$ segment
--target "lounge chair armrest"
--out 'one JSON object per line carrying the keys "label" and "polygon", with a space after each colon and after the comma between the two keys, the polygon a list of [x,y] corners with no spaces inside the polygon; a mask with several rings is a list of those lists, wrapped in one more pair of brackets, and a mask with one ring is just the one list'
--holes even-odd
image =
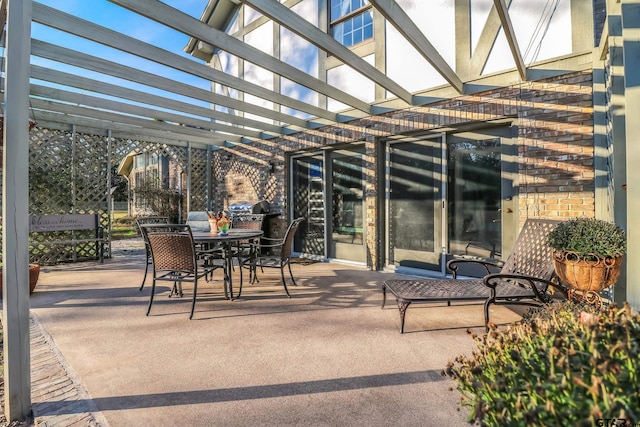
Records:
{"label": "lounge chair armrest", "polygon": [[[453,259],[448,261],[446,265],[447,269],[452,272],[453,278],[457,278],[457,276],[459,265],[457,264],[474,264],[483,266],[485,269],[487,274],[497,273],[502,267],[501,262],[494,262],[481,260],[469,259]],[[492,269],[496,269],[493,272]]]}
{"label": "lounge chair armrest", "polygon": [[510,281],[526,283],[530,286],[539,301],[546,302],[547,298],[541,294],[541,288],[543,293],[544,293],[549,286],[557,290],[563,294],[565,298],[568,298],[568,290],[564,286],[553,281],[531,276],[515,274],[501,273],[497,273],[493,274],[489,274],[483,278],[483,283],[492,290],[492,295],[495,295],[495,289],[504,281]]}

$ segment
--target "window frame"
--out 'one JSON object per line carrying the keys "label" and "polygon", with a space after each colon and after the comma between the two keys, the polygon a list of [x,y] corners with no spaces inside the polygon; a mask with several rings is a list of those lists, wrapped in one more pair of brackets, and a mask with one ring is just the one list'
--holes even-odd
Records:
{"label": "window frame", "polygon": [[[335,27],[360,15],[364,16],[369,11],[373,11],[373,6],[366,0],[365,1],[365,5],[357,9],[345,14],[334,20],[331,19],[332,13],[332,0],[327,0],[328,8],[327,21],[328,19],[328,32],[335,40],[349,48],[352,48],[368,42],[371,42],[374,38],[375,31],[373,27],[375,25],[373,18],[371,24],[372,26],[371,37],[364,39],[364,38],[359,42],[348,45],[344,44],[344,40],[337,40],[333,32]],[[365,26],[360,26],[359,29],[360,30]]]}

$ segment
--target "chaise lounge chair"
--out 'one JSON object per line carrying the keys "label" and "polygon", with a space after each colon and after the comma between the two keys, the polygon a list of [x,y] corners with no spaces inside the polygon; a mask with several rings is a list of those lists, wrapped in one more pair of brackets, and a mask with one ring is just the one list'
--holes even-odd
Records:
{"label": "chaise lounge chair", "polygon": [[[455,259],[448,262],[447,267],[452,273],[453,279],[424,279],[388,280],[382,285],[383,297],[382,308],[386,302],[386,291],[391,292],[397,299],[401,322],[400,331],[404,332],[405,313],[409,305],[414,302],[426,302],[447,301],[448,305],[453,301],[485,301],[484,307],[485,327],[489,330],[489,309],[491,305],[515,304],[537,306],[549,302],[553,296],[551,290],[557,290],[566,299],[567,291],[556,279],[552,259],[552,252],[547,242],[547,234],[557,225],[557,221],[548,220],[528,219],[523,227],[511,253],[502,267],[495,263],[479,260]],[[487,273],[483,278],[462,280],[457,279],[459,267],[464,263],[473,263],[482,265]]]}

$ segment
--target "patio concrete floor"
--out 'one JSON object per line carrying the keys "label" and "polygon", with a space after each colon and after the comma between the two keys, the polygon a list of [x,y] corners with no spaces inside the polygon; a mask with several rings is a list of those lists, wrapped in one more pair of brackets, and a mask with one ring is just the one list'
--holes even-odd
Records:
{"label": "patio concrete floor", "polygon": [[[245,285],[241,300],[224,301],[219,270],[214,282],[201,284],[194,319],[189,321],[190,285],[186,285],[184,298],[168,298],[168,286],[161,286],[149,317],[145,316],[151,282],[138,292],[145,260],[139,251],[123,251],[101,264],[92,262],[42,268],[38,286],[31,298],[32,328],[32,396],[36,425],[167,426],[307,426],[466,425],[467,409],[458,407],[459,397],[454,382],[440,375],[443,368],[460,353],[469,353],[476,347],[467,330],[484,333],[482,303],[460,303],[447,307],[445,303],[413,304],[407,311],[405,334],[399,334],[399,312],[392,296],[382,311],[380,286],[385,279],[404,277],[394,273],[374,272],[349,265],[333,263],[294,264],[293,268],[299,287],[290,286],[291,298],[286,298],[276,270],[265,271],[257,285]],[[492,307],[492,320],[498,324],[509,323],[521,317],[505,306]],[[55,363],[65,379],[46,375],[54,370]]]}

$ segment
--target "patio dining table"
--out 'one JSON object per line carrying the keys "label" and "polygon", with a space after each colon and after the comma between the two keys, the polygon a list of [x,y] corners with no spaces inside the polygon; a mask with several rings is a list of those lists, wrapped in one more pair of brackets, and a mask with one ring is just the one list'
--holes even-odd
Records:
{"label": "patio dining table", "polygon": [[244,229],[235,229],[231,228],[225,235],[220,235],[219,233],[203,231],[192,231],[193,238],[195,244],[202,244],[210,247],[217,244],[219,245],[222,251],[222,257],[224,264],[224,268],[225,294],[228,299],[234,300],[233,291],[232,273],[233,265],[233,253],[232,249],[233,245],[243,241],[254,239],[262,237],[264,233],[262,230]]}

